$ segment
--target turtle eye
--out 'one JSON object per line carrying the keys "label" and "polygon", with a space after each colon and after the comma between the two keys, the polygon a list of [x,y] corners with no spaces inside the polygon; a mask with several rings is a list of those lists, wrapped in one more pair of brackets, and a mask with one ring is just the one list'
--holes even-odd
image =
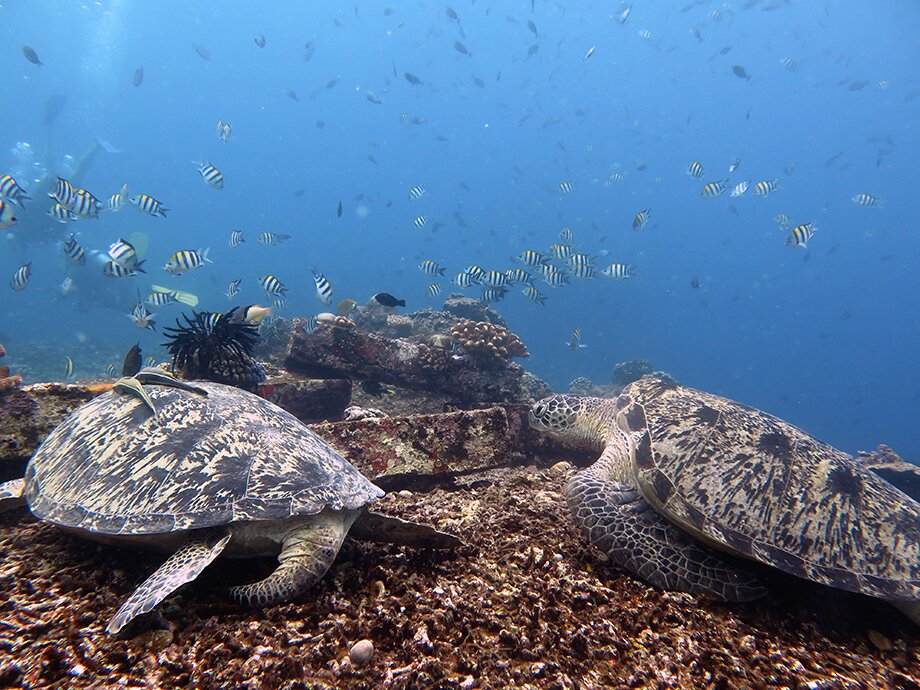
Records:
{"label": "turtle eye", "polygon": [[538,403],[532,407],[532,415],[537,419],[541,419],[546,412],[546,405],[542,403]]}

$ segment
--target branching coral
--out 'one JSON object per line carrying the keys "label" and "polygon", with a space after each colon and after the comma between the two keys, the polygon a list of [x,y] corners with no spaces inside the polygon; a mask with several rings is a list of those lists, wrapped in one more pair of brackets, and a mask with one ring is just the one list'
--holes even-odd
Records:
{"label": "branching coral", "polygon": [[454,325],[451,330],[453,336],[466,352],[484,364],[510,361],[511,357],[525,357],[529,356],[527,349],[518,337],[503,326],[486,322],[464,321]]}
{"label": "branching coral", "polygon": [[[20,375],[10,375],[9,365],[0,366],[0,393],[19,387],[23,381]],[[4,347],[0,343],[0,357],[4,356],[6,352]]]}

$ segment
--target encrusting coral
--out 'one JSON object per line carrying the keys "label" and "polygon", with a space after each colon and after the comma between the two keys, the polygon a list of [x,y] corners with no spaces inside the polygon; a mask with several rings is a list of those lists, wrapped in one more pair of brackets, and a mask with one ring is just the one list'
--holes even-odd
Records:
{"label": "encrusting coral", "polygon": [[513,357],[528,357],[529,353],[520,339],[505,327],[487,322],[464,321],[454,325],[451,330],[452,335],[467,353],[485,364],[501,361],[508,362]]}
{"label": "encrusting coral", "polygon": [[[17,388],[22,384],[22,378],[18,375],[11,375],[10,370],[8,365],[2,365],[0,368],[0,393]],[[6,353],[5,349],[1,343],[0,345],[0,357],[3,357]]]}

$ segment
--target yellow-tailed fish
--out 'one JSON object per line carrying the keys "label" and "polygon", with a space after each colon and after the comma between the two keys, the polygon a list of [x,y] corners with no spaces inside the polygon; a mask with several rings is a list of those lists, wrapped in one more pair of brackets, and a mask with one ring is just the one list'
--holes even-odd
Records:
{"label": "yellow-tailed fish", "polygon": [[154,292],[171,294],[175,299],[176,301],[191,307],[196,307],[199,302],[199,298],[195,295],[191,293],[172,289],[167,287],[156,285],[151,285],[151,290]]}

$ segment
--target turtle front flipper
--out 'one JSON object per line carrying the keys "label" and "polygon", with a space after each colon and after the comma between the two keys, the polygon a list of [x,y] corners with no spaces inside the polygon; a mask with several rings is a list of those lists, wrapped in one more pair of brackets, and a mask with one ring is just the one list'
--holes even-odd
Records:
{"label": "turtle front flipper", "polygon": [[139,615],[150,611],[174,591],[184,584],[194,580],[224,549],[231,538],[231,534],[224,534],[214,541],[216,535],[212,534],[198,535],[178,549],[166,562],[141,584],[123,604],[109,622],[106,629],[110,633],[117,633],[131,620]]}
{"label": "turtle front flipper", "polygon": [[589,540],[609,557],[611,561],[655,586],[668,591],[680,591],[711,596],[720,601],[749,601],[763,596],[766,591],[753,574],[707,546],[699,543],[655,512],[638,491],[628,484],[615,482],[600,476],[592,467],[575,475],[566,487],[567,502],[577,523]]}
{"label": "turtle front flipper", "polygon": [[246,585],[230,588],[231,596],[237,602],[258,607],[272,605],[290,600],[308,589],[321,579],[331,566],[356,515],[355,511],[330,511],[311,516],[287,533],[282,540],[282,550],[278,557],[279,565],[272,574],[262,580]]}
{"label": "turtle front flipper", "polygon": [[2,512],[16,508],[24,504],[25,500],[23,497],[25,486],[25,478],[19,478],[17,479],[8,481],[0,484],[0,512]]}

